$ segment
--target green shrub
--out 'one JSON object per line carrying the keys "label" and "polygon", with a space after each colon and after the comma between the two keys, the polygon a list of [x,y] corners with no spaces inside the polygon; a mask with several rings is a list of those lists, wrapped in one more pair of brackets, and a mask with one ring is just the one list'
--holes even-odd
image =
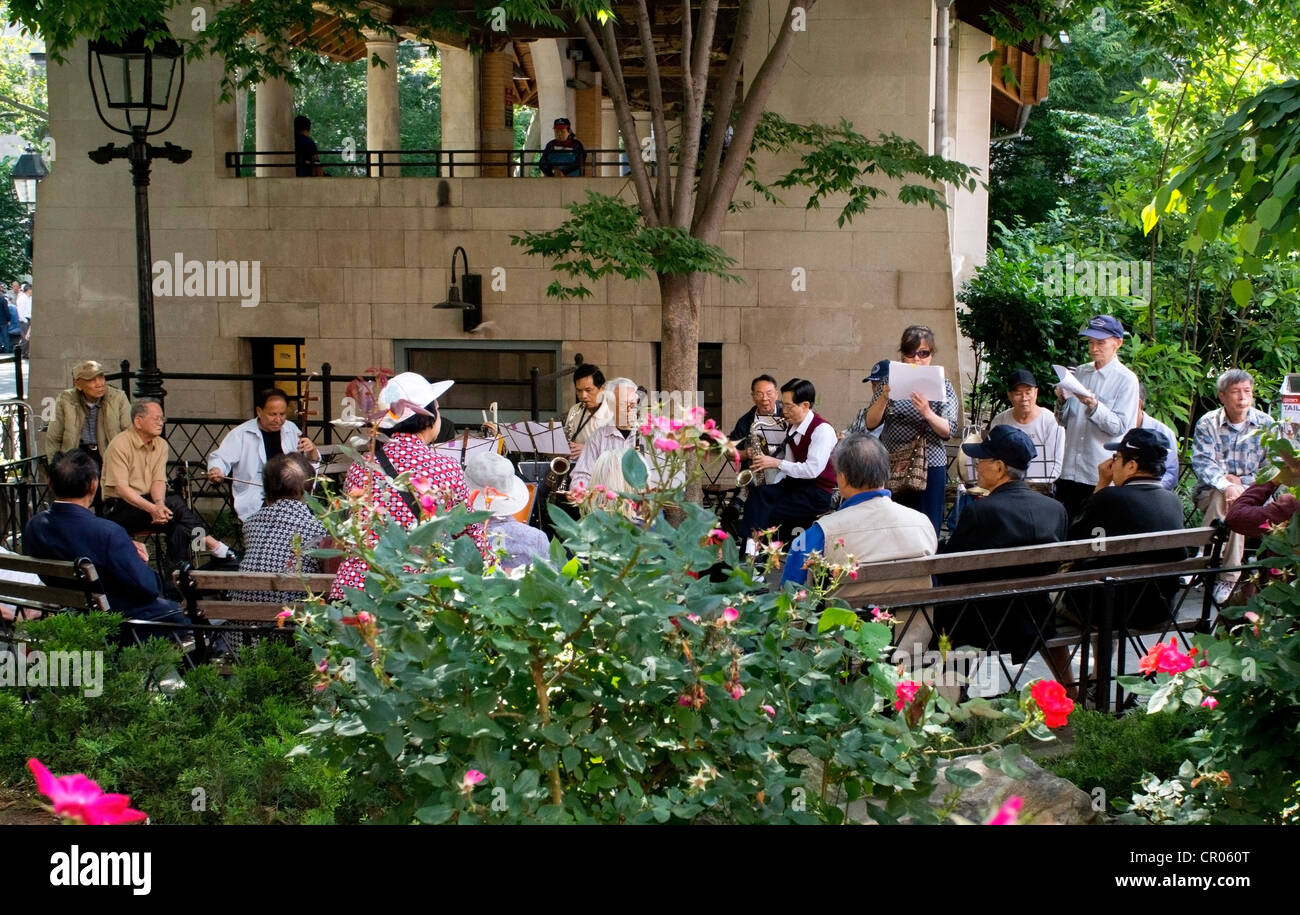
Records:
{"label": "green shrub", "polygon": [[1149,716],[1141,708],[1117,718],[1111,714],[1093,710],[1077,711],[1069,717],[1075,744],[1069,753],[1040,761],[1044,767],[1089,792],[1098,787],[1104,790],[1109,806],[1118,810],[1124,809],[1146,773],[1168,778],[1176,773],[1186,754],[1180,740],[1191,735],[1197,727],[1196,714],[1190,710],[1171,716]]}
{"label": "green shrub", "polygon": [[310,665],[292,645],[266,641],[244,651],[229,678],[210,665],[187,672],[184,687],[166,697],[155,688],[160,677],[176,669],[180,655],[172,643],[158,639],[124,649],[109,641],[119,622],[115,615],[69,613],[21,624],[18,633],[40,649],[104,651],[103,694],[91,697],[78,688],[28,688],[27,702],[19,688],[0,691],[0,778],[12,785],[32,788],[25,760],[35,756],[56,774],[83,772],[106,791],[130,794],[133,806],[150,814],[154,823],[227,823],[330,822],[345,793],[346,778],[313,760],[286,758],[310,715]]}

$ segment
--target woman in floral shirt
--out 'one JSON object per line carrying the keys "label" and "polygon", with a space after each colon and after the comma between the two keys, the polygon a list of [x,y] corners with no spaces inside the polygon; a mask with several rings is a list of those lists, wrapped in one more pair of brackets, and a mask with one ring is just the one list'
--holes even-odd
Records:
{"label": "woman in floral shirt", "polygon": [[[958,425],[958,405],[954,389],[945,376],[945,400],[941,402],[926,402],[921,394],[914,392],[909,402],[890,400],[888,381],[875,383],[873,398],[861,417],[867,430],[873,431],[885,424],[879,433],[880,440],[890,451],[914,441],[919,435],[924,437],[928,469],[925,491],[892,494],[894,501],[922,512],[930,518],[938,535],[943,520],[947,478],[947,454],[945,444]],[[933,332],[925,325],[912,325],[905,329],[899,342],[902,362],[930,366],[935,348]]]}
{"label": "woman in floral shirt", "polygon": [[[441,496],[440,511],[448,511],[456,505],[468,503],[469,494],[461,467],[457,461],[438,454],[428,446],[436,440],[441,424],[437,399],[455,383],[447,380],[432,385],[420,375],[408,372],[396,375],[384,388],[379,397],[390,410],[377,424],[390,438],[380,449],[397,475],[410,472],[413,485],[420,491]],[[349,469],[344,488],[345,492],[361,491],[373,511],[381,512],[409,529],[419,521],[402,497],[405,491],[394,488],[385,469],[369,461],[358,461]],[[344,560],[337,573],[330,594],[330,600],[342,598],[344,588],[363,589],[368,566],[364,560],[354,556]],[[472,536],[481,553],[486,553],[487,547],[481,524],[473,524],[461,533]],[[416,412],[416,404],[428,413]],[[378,538],[371,534],[371,543]]]}

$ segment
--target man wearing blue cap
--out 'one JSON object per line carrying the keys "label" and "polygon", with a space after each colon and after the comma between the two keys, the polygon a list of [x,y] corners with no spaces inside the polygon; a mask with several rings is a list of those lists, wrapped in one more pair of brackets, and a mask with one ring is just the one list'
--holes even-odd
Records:
{"label": "man wearing blue cap", "polygon": [[[943,554],[1060,542],[1066,539],[1069,519],[1061,503],[1028,487],[1024,480],[1028,468],[1037,455],[1037,447],[1025,432],[1008,425],[992,426],[983,442],[962,444],[962,451],[975,458],[978,482],[990,494],[966,506],[953,533],[939,551]],[[1053,633],[1052,608],[1047,593],[981,601],[973,607],[940,607],[935,610],[935,630],[947,632],[954,647],[968,646],[1010,653],[1015,663],[1022,663]],[[941,585],[994,580],[1006,574],[1006,569],[976,569],[939,577]],[[1019,578],[1054,572],[1055,562],[1017,569]]]}
{"label": "man wearing blue cap", "polygon": [[1055,492],[1056,498],[1065,506],[1070,517],[1074,517],[1097,485],[1099,465],[1111,456],[1105,449],[1106,443],[1117,440],[1129,429],[1136,425],[1139,390],[1138,378],[1116,358],[1126,332],[1119,320],[1108,314],[1093,317],[1079,334],[1086,338],[1092,361],[1074,368],[1072,372],[1088,392],[1086,396],[1069,395],[1058,385],[1055,390],[1058,402],[1056,417],[1065,429],[1064,461]]}

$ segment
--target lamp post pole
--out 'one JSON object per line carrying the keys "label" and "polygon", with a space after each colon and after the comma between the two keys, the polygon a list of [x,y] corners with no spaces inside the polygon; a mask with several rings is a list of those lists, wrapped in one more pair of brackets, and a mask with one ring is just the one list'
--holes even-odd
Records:
{"label": "lamp post pole", "polygon": [[152,262],[148,191],[151,167],[151,155],[144,126],[136,126],[133,130],[129,153],[134,193],[136,235],[140,371],[136,378],[135,397],[155,398],[162,404],[166,395],[157,361],[156,338],[151,266]]}

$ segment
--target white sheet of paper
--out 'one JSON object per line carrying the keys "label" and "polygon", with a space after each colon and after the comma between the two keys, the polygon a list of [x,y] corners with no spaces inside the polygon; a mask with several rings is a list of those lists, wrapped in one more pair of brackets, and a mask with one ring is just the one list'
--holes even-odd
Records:
{"label": "white sheet of paper", "polygon": [[462,464],[475,454],[481,452],[489,453],[495,452],[498,440],[494,437],[489,438],[471,437],[465,443],[462,455],[462,437],[458,436],[451,440],[432,446],[433,450]]}
{"label": "white sheet of paper", "polygon": [[1091,392],[1080,382],[1071,369],[1061,365],[1053,365],[1053,369],[1056,371],[1061,387],[1067,396],[1088,396]]}
{"label": "white sheet of paper", "polygon": [[924,366],[892,361],[889,367],[890,400],[909,402],[913,391],[920,392],[928,402],[942,402],[946,400],[943,367],[934,365]]}
{"label": "white sheet of paper", "polygon": [[564,431],[563,424],[559,422],[548,423],[518,422],[505,425],[502,429],[507,441],[507,449],[512,452],[517,452],[568,455],[570,450]]}

